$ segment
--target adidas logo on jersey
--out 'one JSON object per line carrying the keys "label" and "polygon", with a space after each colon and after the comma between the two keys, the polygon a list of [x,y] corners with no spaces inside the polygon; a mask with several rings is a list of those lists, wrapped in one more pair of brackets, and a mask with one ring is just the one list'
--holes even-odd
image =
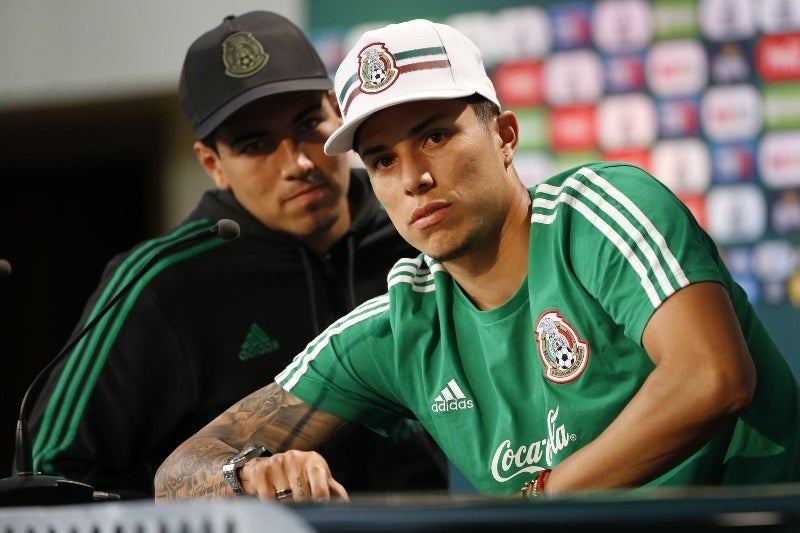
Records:
{"label": "adidas logo on jersey", "polygon": [[474,406],[472,399],[467,399],[465,395],[454,379],[451,379],[436,398],[431,406],[432,411],[438,413],[468,409],[472,409]]}

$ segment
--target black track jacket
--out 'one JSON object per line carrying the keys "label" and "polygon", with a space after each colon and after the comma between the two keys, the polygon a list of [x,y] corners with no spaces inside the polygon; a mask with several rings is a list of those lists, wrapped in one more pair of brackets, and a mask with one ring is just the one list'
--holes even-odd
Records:
{"label": "black track jacket", "polygon": [[[207,191],[193,212],[171,233],[144,242],[109,261],[99,285],[88,301],[76,330],[94,315],[152,254],[185,235],[213,226],[219,219],[228,218],[240,223],[240,237],[231,240],[205,239],[165,253],[57,367],[41,391],[31,417],[35,470],[90,483],[95,489],[120,493],[125,498],[152,497],[155,468],[183,441],[232,404],[270,382],[317,333],[358,304],[387,290],[387,274],[397,258],[417,256],[417,252],[400,237],[374,196],[365,172],[353,169],[349,194],[354,219],[349,233],[323,258],[288,236],[267,229],[240,206],[230,191]],[[383,437],[360,427],[331,450],[321,450],[330,463],[333,474],[351,493],[363,491],[442,490],[447,488],[447,461],[425,433],[407,433],[404,441]]]}

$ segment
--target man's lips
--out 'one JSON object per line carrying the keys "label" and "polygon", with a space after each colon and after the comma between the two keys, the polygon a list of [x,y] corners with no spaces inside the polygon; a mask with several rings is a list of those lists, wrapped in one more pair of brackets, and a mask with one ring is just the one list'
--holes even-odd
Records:
{"label": "man's lips", "polygon": [[298,199],[307,195],[320,192],[325,188],[324,184],[318,184],[318,185],[307,187],[299,191],[294,192],[286,198],[288,201]]}
{"label": "man's lips", "polygon": [[417,229],[424,229],[440,222],[450,211],[452,206],[446,202],[442,200],[430,202],[413,210],[410,222],[411,226]]}

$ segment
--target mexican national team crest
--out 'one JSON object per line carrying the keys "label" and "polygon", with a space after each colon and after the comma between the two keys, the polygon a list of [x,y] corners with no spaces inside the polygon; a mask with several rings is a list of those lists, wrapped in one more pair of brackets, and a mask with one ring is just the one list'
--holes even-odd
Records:
{"label": "mexican national team crest", "polygon": [[549,380],[556,383],[567,383],[577,378],[584,370],[588,361],[589,353],[589,344],[580,339],[572,325],[568,322],[555,310],[550,310],[542,313],[536,323],[534,329],[539,354],[545,366],[545,377]]}
{"label": "mexican national team crest", "polygon": [[231,77],[238,78],[249,77],[262,69],[269,59],[269,55],[265,52],[260,42],[250,32],[242,31],[234,33],[227,37],[223,43],[223,59],[226,69],[225,74]]}
{"label": "mexican national team crest", "polygon": [[395,60],[383,43],[373,43],[364,48],[359,55],[359,67],[358,71],[361,84],[361,91],[368,93],[375,93],[383,91],[393,84],[397,78],[398,72]]}

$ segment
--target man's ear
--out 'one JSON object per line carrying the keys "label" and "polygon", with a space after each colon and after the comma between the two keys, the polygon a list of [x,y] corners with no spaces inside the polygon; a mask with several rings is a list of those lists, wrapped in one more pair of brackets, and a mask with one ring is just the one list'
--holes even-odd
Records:
{"label": "man's ear", "polygon": [[215,150],[198,140],[193,145],[193,149],[200,164],[205,171],[216,184],[219,189],[229,189],[229,184],[227,178],[220,164],[219,156]]}
{"label": "man's ear", "polygon": [[505,111],[496,117],[496,121],[498,126],[498,133],[501,140],[500,148],[505,157],[505,161],[507,166],[513,162],[513,158],[517,149],[519,140],[519,127],[517,119],[514,113],[510,111]]}

